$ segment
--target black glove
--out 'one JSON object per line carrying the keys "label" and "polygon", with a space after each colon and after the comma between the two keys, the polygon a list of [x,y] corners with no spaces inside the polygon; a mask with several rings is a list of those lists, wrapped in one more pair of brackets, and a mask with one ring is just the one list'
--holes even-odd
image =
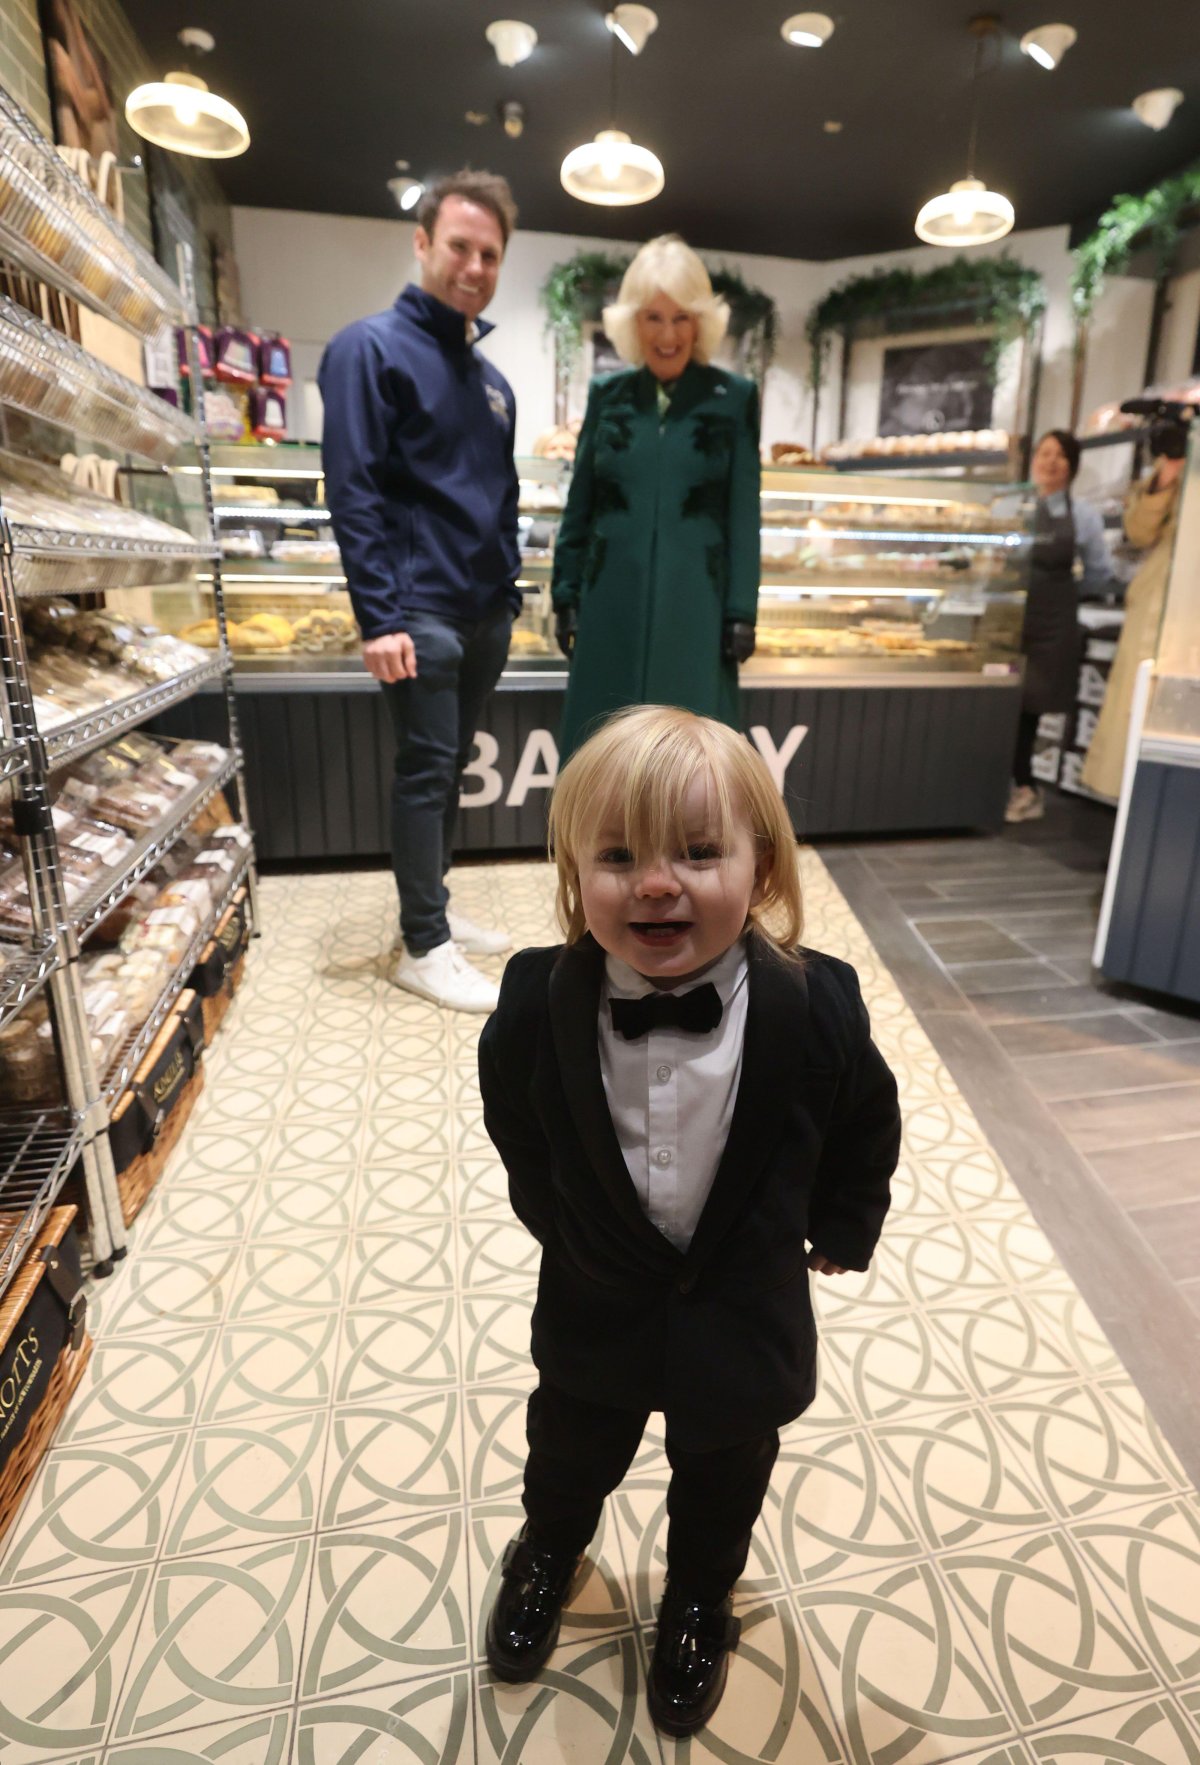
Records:
{"label": "black glove", "polygon": [[562,606],[556,612],[555,632],[557,644],[561,652],[569,661],[573,654],[578,625],[578,614],[575,606]]}
{"label": "black glove", "polygon": [[734,619],[725,621],[723,628],[722,651],[723,659],[740,664],[748,660],[753,654],[755,649],[756,633],[754,624],[747,621]]}

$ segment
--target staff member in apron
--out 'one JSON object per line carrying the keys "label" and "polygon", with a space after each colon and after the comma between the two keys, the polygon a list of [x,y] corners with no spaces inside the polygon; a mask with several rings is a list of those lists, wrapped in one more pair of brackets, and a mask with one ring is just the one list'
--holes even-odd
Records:
{"label": "staff member in apron", "polygon": [[[1069,712],[1075,701],[1080,645],[1077,606],[1080,592],[1102,595],[1113,587],[1111,565],[1099,511],[1087,501],[1072,496],[1071,486],[1080,466],[1081,449],[1072,432],[1055,428],[1041,437],[1032,459],[1031,475],[1038,494],[1033,530],[1034,543],[1021,645],[1026,663],[1012,783],[1006,818],[1009,823],[1037,819],[1045,814],[1043,794],[1033,781],[1032,762],[1038,723],[1043,714]],[[1083,565],[1083,584],[1076,583],[1075,562],[1078,555]]]}

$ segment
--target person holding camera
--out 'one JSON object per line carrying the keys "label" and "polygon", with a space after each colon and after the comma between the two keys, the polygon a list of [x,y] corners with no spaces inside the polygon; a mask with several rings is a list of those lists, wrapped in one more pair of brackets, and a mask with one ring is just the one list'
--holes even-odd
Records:
{"label": "person holding camera", "polygon": [[559,742],[562,762],[613,712],[632,705],[658,703],[676,706],[739,728],[738,666],[753,652],[760,573],[760,479],[758,401],[755,384],[710,362],[729,324],[729,307],[713,293],[708,272],[695,252],[674,235],[645,244],[625,274],[616,304],[604,309],[605,331],[630,368],[593,381],[556,549],[552,590],[559,645],[571,664]]}
{"label": "person holding camera", "polygon": [[1185,423],[1168,417],[1153,424],[1149,445],[1156,462],[1150,475],[1129,489],[1123,516],[1125,534],[1132,545],[1148,554],[1127,588],[1125,599],[1126,616],[1097,724],[1080,777],[1085,788],[1114,803],[1119,798],[1135,680],[1141,662],[1154,657],[1163,613],[1180,498],[1188,432]]}

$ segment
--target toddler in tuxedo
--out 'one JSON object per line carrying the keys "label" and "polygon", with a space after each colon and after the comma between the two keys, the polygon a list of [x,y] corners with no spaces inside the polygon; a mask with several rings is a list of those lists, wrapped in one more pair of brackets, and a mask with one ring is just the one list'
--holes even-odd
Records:
{"label": "toddler in tuxedo", "polygon": [[645,706],[616,715],[570,758],[553,793],[549,824],[565,943],[512,957],[478,1050],[485,1123],[508,1172],[513,1209],[543,1246],[531,1346],[540,1381],[527,1407],[526,1524],[507,1548],[487,1632],[488,1663],[501,1680],[535,1678],[557,1643],[562,1608],[605,1501],[631,1465],[650,1412],[663,1411],[669,1462],[667,1580],[648,1680],[649,1710],[661,1731],[682,1736],[701,1728],[719,1704],[739,1627],[730,1603],[779,1448],[778,1430],[810,1405],[816,1384],[816,1339],[808,1276],[867,1269],[885,1217],[901,1133],[895,1081],[872,1041],[855,971],[837,958],[802,948],[798,856],[790,821],[763,760],[735,730],[679,709]]}

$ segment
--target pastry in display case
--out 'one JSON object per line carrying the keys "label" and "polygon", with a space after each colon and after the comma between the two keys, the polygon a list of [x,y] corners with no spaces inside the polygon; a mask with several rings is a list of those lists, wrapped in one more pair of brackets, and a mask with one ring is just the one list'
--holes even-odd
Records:
{"label": "pastry in display case", "polygon": [[779,469],[764,470],[762,489],[762,575],[755,655],[742,671],[748,685],[772,673],[1008,670],[1018,664],[1031,520],[1023,495],[1008,487],[957,481],[885,480]]}

